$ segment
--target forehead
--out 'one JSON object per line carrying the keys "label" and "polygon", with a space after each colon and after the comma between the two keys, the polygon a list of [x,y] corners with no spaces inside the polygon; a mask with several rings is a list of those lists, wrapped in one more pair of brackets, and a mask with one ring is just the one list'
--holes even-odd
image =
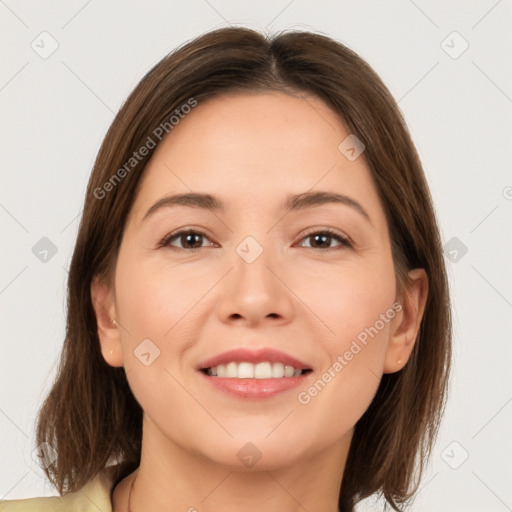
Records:
{"label": "forehead", "polygon": [[329,190],[358,197],[368,205],[368,209],[379,215],[379,200],[364,155],[351,162],[339,149],[339,145],[350,135],[338,116],[321,100],[314,96],[297,97],[278,92],[227,95],[211,99],[199,104],[179,122],[156,149],[144,172],[133,211],[134,215],[141,217],[152,202],[169,193],[207,192],[225,200],[227,206],[246,207],[256,202],[260,209],[266,205],[281,204],[283,196],[292,193],[299,194],[314,189]]}

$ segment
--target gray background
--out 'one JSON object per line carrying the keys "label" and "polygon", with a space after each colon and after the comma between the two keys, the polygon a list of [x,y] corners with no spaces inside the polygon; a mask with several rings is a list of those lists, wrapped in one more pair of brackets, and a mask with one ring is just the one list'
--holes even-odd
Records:
{"label": "gray background", "polygon": [[[425,168],[439,216],[453,295],[455,328],[455,360],[450,397],[440,436],[413,511],[512,511],[511,462],[512,387],[510,379],[511,353],[512,273],[510,269],[512,209],[511,136],[512,89],[511,54],[511,0],[451,1],[278,1],[191,0],[187,2],[67,0],[50,2],[0,0],[0,34],[2,49],[0,76],[1,146],[0,224],[2,236],[0,276],[0,500],[55,494],[31,456],[34,446],[34,424],[37,410],[53,379],[64,334],[65,292],[67,273],[87,181],[97,152],[108,127],[124,99],[153,64],[178,45],[210,29],[234,24],[269,30],[296,28],[323,32],[350,46],[371,64],[395,96],[410,127]],[[359,510],[377,510],[375,500],[368,500]]]}

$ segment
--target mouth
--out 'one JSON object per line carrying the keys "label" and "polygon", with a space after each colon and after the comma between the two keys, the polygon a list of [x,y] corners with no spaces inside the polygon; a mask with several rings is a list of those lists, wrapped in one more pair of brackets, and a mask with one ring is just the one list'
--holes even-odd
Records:
{"label": "mouth", "polygon": [[275,379],[297,377],[313,371],[308,368],[296,368],[290,365],[286,365],[280,362],[274,362],[266,361],[254,364],[246,361],[241,362],[231,361],[231,362],[201,369],[202,372],[209,376],[220,378],[251,379]]}
{"label": "mouth", "polygon": [[244,348],[226,352],[201,363],[197,368],[205,377],[207,381],[217,389],[226,392],[231,395],[247,399],[263,398],[270,397],[300,385],[314,369],[295,358],[284,353],[273,349],[265,349],[251,350]]}

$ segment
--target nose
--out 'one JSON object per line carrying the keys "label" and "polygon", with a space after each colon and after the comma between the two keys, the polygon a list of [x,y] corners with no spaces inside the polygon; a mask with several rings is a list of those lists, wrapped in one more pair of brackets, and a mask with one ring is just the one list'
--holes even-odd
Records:
{"label": "nose", "polygon": [[244,258],[242,250],[233,257],[233,268],[226,277],[219,291],[218,313],[222,322],[243,325],[250,327],[267,324],[273,326],[286,324],[292,321],[295,311],[293,297],[293,293],[287,284],[287,277],[275,254],[266,247],[255,260]]}

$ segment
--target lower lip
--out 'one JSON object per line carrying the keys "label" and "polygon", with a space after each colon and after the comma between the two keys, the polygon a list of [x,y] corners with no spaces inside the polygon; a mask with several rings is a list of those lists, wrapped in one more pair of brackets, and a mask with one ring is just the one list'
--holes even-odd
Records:
{"label": "lower lip", "polygon": [[295,377],[289,377],[265,379],[248,379],[226,378],[221,378],[207,375],[202,372],[200,372],[208,381],[211,385],[224,392],[244,398],[249,398],[260,399],[273,396],[280,393],[294,388],[304,383],[307,374]]}

